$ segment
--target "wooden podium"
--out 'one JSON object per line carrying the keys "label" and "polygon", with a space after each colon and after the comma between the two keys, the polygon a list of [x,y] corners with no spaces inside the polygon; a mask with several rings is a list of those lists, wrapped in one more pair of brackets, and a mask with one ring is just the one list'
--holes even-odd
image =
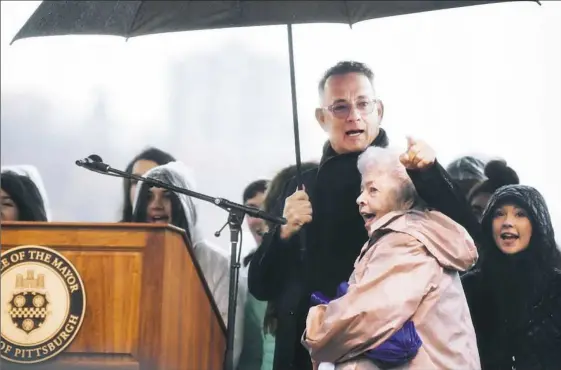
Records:
{"label": "wooden podium", "polygon": [[82,279],[86,296],[86,309],[81,328],[69,346],[54,358],[41,363],[20,365],[2,359],[1,369],[129,369],[152,370],[218,370],[222,368],[226,342],[226,329],[184,232],[172,226],[149,224],[116,223],[112,224],[10,222],[1,224],[1,252],[23,245],[37,245],[53,249],[68,259],[75,267]]}

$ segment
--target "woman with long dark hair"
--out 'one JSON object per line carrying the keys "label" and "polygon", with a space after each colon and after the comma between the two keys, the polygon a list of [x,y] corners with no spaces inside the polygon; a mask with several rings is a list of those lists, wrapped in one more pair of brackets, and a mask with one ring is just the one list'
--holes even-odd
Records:
{"label": "woman with long dark hair", "polygon": [[463,276],[462,281],[476,333],[482,368],[486,370],[538,370],[561,369],[561,274],[561,253],[556,245],[554,232],[546,202],[540,193],[532,187],[520,185],[507,185],[495,190],[479,223],[465,197],[447,172],[435,161],[433,166],[424,171],[408,174],[417,180],[417,191],[422,198],[428,200],[438,209],[442,209],[445,214],[465,227],[477,244],[480,257],[475,269]]}
{"label": "woman with long dark hair", "polygon": [[[151,147],[144,150],[136,156],[133,159],[126,168],[125,173],[142,176],[149,170],[157,166],[166,164],[175,161],[175,158],[168,153],[156,148]],[[123,181],[123,204],[121,222],[131,222],[133,210],[132,203],[135,196],[137,181],[125,178]]]}
{"label": "woman with long dark hair", "polygon": [[[240,359],[239,370],[269,370],[273,369],[274,353],[275,349],[276,313],[273,302],[266,302],[258,300],[250,294],[248,294],[246,309],[246,327],[244,335],[244,348]],[[278,172],[268,185],[265,194],[265,198],[261,207],[265,212],[269,213],[273,212],[273,208],[281,196],[287,183],[296,176],[297,170],[296,165],[291,165]],[[303,172],[312,171],[317,171],[319,164],[315,162],[304,162],[301,167]],[[255,249],[244,258],[244,266],[248,267],[255,252]],[[270,223],[264,222],[264,233],[270,228],[275,226]]]}
{"label": "woman with long dark hair", "polygon": [[51,221],[52,217],[49,199],[42,177],[38,169],[34,165],[26,164],[20,164],[16,165],[6,165],[1,168],[2,173],[7,172],[12,172],[19,175],[29,178],[33,183],[37,189],[42,200],[47,220],[47,221]]}
{"label": "woman with long dark hair", "polygon": [[[161,188],[154,187],[141,181],[133,203],[134,211],[132,221],[154,223],[171,224],[185,230],[196,258],[223,320],[227,326],[228,323],[229,285],[229,269],[230,265],[229,256],[224,250],[205,239],[199,226],[196,206],[192,198],[186,195],[174,193]],[[170,162],[170,163],[150,169],[143,177],[151,178],[186,189],[195,191],[195,185],[192,173],[185,165],[179,162]],[[238,295],[236,309],[236,325],[234,349],[234,360],[237,365],[242,348],[244,321],[244,307],[247,295],[247,283],[244,276],[240,274]]]}
{"label": "woman with long dark hair", "polygon": [[483,215],[481,249],[482,257],[477,269],[465,275],[462,280],[477,336],[483,370],[521,369],[536,370],[561,369],[561,253],[555,243],[554,232],[546,202],[540,193],[532,187],[519,185],[509,185],[500,188],[493,194]]}
{"label": "woman with long dark hair", "polygon": [[0,193],[1,201],[1,210],[0,208],[1,221],[47,221],[47,218],[43,200],[36,185],[29,177],[21,175],[11,171],[5,171],[0,175],[1,189]]}

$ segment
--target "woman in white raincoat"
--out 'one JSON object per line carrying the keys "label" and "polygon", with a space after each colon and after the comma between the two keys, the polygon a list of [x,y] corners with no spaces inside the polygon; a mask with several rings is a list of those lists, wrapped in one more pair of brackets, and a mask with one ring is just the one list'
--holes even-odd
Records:
{"label": "woman in white raincoat", "polygon": [[48,198],[46,190],[40,174],[38,170],[35,166],[31,165],[10,165],[6,166],[2,166],[1,171],[2,173],[7,172],[12,172],[25,177],[29,178],[35,185],[43,202],[43,207],[45,211],[46,215],[47,221],[51,221],[52,217]]}
{"label": "woman in white raincoat", "polygon": [[0,221],[16,221],[39,222],[47,221],[46,213],[44,207],[43,201],[35,183],[29,177],[10,171],[4,171],[1,175],[1,183],[0,198],[1,202],[0,209]]}
{"label": "woman in white raincoat", "polygon": [[[145,222],[171,224],[185,230],[191,242],[196,257],[225,324],[228,325],[229,273],[230,258],[228,254],[219,247],[208,242],[203,236],[197,221],[197,213],[195,204],[192,198],[183,194],[177,194],[161,188],[151,187],[142,181],[139,185],[134,204],[133,222]],[[170,163],[150,169],[143,177],[151,178],[183,188],[195,191],[194,179],[191,170],[180,162],[170,162]],[[236,314],[234,353],[234,364],[237,365],[242,348],[244,321],[244,308],[247,295],[247,283],[244,276],[240,274]]]}

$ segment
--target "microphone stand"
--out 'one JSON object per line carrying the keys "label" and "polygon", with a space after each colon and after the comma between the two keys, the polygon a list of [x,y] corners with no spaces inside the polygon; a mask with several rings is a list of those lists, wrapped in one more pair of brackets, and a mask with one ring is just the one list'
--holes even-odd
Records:
{"label": "microphone stand", "polygon": [[[229,213],[227,224],[230,230],[231,253],[230,258],[230,272],[228,310],[227,341],[226,350],[223,367],[226,370],[234,370],[234,340],[237,299],[240,264],[237,257],[238,251],[238,242],[241,231],[243,220],[246,214],[255,218],[259,218],[276,224],[283,225],[287,222],[284,218],[271,215],[255,207],[250,207],[232,202],[223,198],[217,198],[183,188],[151,178],[136,175],[115,169],[102,162],[100,156],[94,156],[98,159],[91,159],[95,157],[90,155],[89,160],[77,160],[76,165],[98,173],[142,181],[150,185],[186,195],[195,198],[211,203],[227,211]],[[219,236],[221,231],[226,225],[214,235]]]}

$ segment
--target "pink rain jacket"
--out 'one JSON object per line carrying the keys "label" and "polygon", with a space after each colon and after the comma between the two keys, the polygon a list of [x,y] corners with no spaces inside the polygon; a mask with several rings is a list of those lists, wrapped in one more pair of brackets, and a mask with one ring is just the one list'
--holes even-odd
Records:
{"label": "pink rain jacket", "polygon": [[316,365],[322,362],[334,363],[337,370],[377,370],[378,366],[360,354],[376,347],[387,339],[411,318],[423,343],[415,358],[401,369],[431,370],[436,369],[481,369],[474,329],[458,272],[467,270],[476,262],[478,255],[473,241],[464,228],[439,212],[410,210],[387,214],[372,225],[373,235],[383,234],[370,246],[366,243],[350,277],[348,294],[325,305],[318,305],[309,311],[303,341]]}

